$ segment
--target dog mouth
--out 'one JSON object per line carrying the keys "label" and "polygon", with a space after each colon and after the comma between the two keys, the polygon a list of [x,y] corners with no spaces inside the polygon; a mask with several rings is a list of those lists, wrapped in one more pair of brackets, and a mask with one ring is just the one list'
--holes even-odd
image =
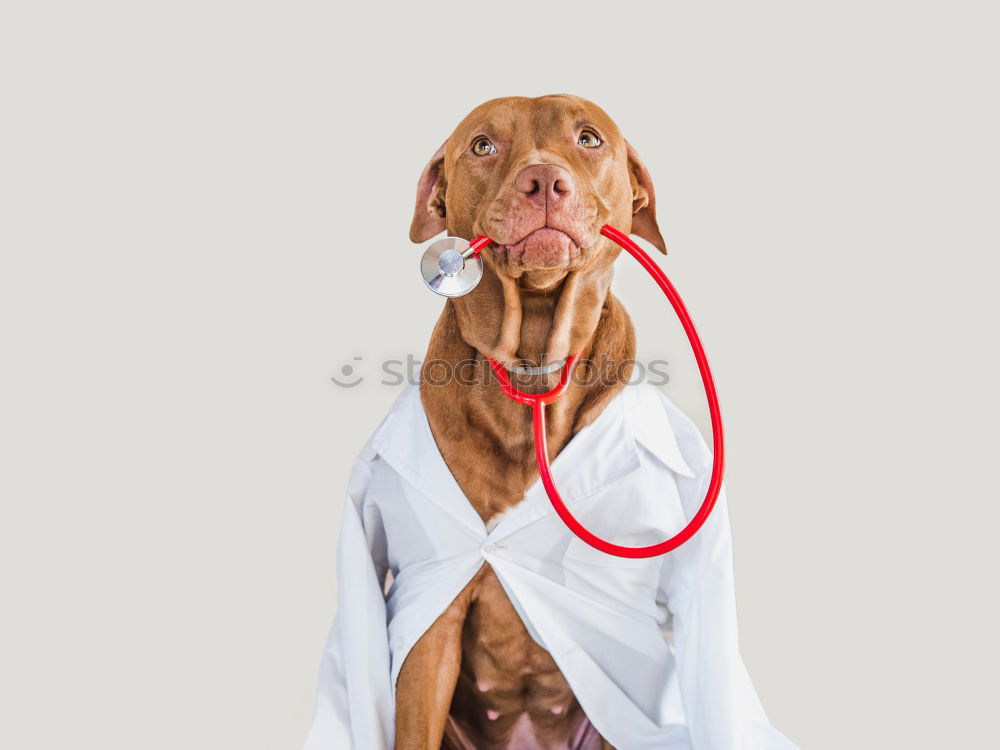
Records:
{"label": "dog mouth", "polygon": [[565,231],[552,227],[544,226],[530,232],[515,243],[498,245],[512,263],[530,268],[560,268],[569,265],[581,255],[581,249],[578,241]]}

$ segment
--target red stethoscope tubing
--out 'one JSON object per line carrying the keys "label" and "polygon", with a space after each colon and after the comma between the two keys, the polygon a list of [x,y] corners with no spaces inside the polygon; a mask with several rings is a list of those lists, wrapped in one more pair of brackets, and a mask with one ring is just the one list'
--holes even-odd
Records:
{"label": "red stethoscope tubing", "polygon": [[[567,389],[579,355],[575,354],[567,358],[558,384],[549,392],[542,394],[525,394],[512,385],[507,371],[493,359],[488,359],[504,393],[514,401],[531,407],[536,458],[542,483],[557,514],[576,536],[591,546],[610,555],[626,558],[647,558],[665,554],[679,547],[695,535],[711,514],[721,489],[724,470],[724,442],[721,412],[716,389],[705,351],[692,320],[677,290],[657,264],[627,235],[608,225],[604,225],[600,233],[621,246],[651,275],[670,302],[687,336],[701,374],[710,413],[713,438],[713,466],[708,488],[700,508],[680,532],[663,542],[647,546],[635,547],[612,544],[588,531],[573,515],[560,496],[551,475],[546,438],[545,406],[559,398]],[[478,255],[492,240],[481,235],[472,241],[473,253]]]}

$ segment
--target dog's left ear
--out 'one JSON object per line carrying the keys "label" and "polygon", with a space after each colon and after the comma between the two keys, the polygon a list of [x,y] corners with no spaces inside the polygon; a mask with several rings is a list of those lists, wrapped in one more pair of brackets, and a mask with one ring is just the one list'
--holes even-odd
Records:
{"label": "dog's left ear", "polygon": [[425,167],[418,181],[415,207],[410,229],[410,240],[415,243],[422,243],[446,229],[445,208],[445,184],[443,172],[445,148],[445,143],[438,150]]}
{"label": "dog's left ear", "polygon": [[630,144],[626,142],[628,164],[633,196],[633,213],[631,233],[648,241],[666,255],[667,249],[659,229],[655,212],[655,192],[650,174],[636,151]]}

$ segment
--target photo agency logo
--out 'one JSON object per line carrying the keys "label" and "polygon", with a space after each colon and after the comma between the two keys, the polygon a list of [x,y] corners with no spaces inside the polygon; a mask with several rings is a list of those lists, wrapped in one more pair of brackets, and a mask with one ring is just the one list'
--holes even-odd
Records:
{"label": "photo agency logo", "polygon": [[[471,359],[454,362],[443,360],[422,361],[409,353],[402,358],[368,359],[360,355],[349,357],[330,379],[336,387],[347,390],[353,389],[365,383],[373,383],[383,387],[400,387],[408,384],[416,385],[423,381],[425,385],[440,386],[455,384],[470,387],[497,382],[487,359]],[[573,383],[585,385],[595,382],[619,382],[631,385],[643,383],[661,387],[670,383],[669,362],[665,359],[613,361],[604,358],[580,359],[570,379]],[[516,375],[536,376],[560,371],[563,363],[537,364],[523,361],[511,372]]]}

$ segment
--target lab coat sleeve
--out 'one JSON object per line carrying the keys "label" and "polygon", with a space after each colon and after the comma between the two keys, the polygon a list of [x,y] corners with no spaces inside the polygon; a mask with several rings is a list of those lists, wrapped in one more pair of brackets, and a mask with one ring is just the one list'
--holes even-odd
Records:
{"label": "lab coat sleeve", "polygon": [[393,746],[394,704],[389,679],[389,649],[387,639],[386,612],[383,586],[386,578],[385,536],[377,506],[368,499],[367,492],[372,470],[372,462],[361,457],[355,460],[344,507],[337,559],[338,610],[322,654],[315,712],[304,750],[387,750]]}
{"label": "lab coat sleeve", "polygon": [[[693,539],[665,559],[660,592],[671,615],[675,656],[682,700],[692,744],[695,750],[795,750],[795,746],[770,724],[755,691],[739,651],[730,522],[724,489],[711,515]],[[712,456],[694,425],[668,402],[667,407],[678,444],[696,476],[691,479],[677,477],[686,516],[692,518],[705,496],[712,468]]]}

